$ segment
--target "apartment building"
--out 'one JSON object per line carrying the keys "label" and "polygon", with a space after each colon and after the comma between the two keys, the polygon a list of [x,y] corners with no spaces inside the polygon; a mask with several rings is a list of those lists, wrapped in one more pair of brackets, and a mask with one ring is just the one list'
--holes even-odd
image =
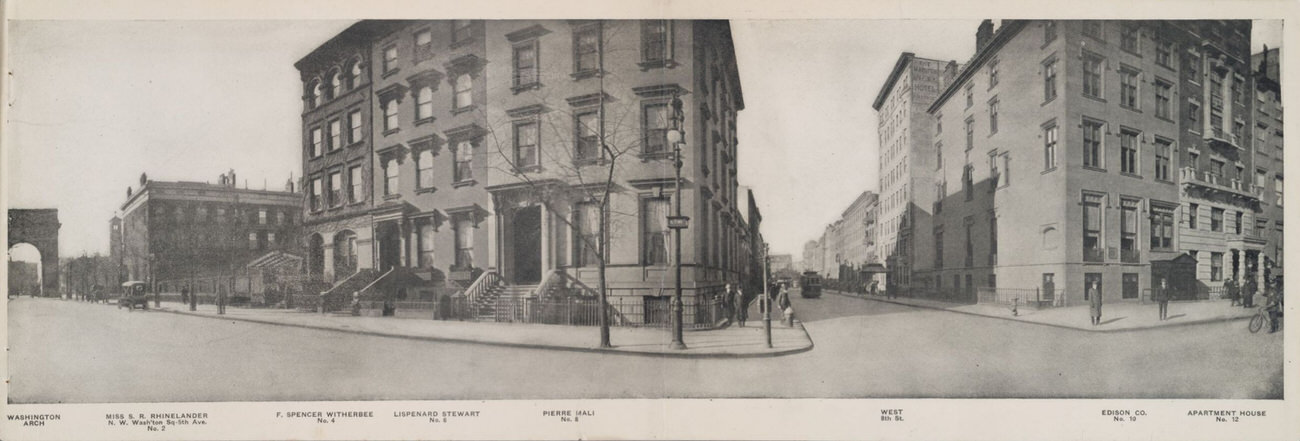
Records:
{"label": "apartment building", "polygon": [[[666,220],[679,202],[691,225],[683,232],[683,279],[688,295],[710,291],[751,274],[752,238],[737,175],[737,114],[745,107],[727,21],[479,20],[369,21],[358,22],[298,62],[306,90],[304,118],[304,176],[310,193],[307,218],[314,273],[334,281],[376,279],[388,273],[403,273],[406,285],[436,285],[444,280],[467,286],[487,273],[509,286],[534,287],[551,277],[566,277],[594,287],[598,267],[597,228],[602,217],[608,220],[607,275],[611,293],[663,304],[674,283],[671,235]],[[673,149],[665,136],[674,123],[684,131],[680,195],[675,184]]]}
{"label": "apartment building", "polygon": [[[928,228],[931,207],[935,196],[930,187],[935,175],[938,146],[932,140],[942,128],[933,124],[926,110],[960,68],[955,62],[920,58],[911,53],[902,53],[872,104],[878,113],[879,159],[879,192],[873,242],[880,260],[885,266],[889,284],[904,290],[911,286],[913,272],[919,262],[923,262],[931,243],[928,234],[915,234]],[[929,267],[921,263],[920,269]]]}
{"label": "apartment building", "polygon": [[[1015,293],[1058,304],[1079,304],[1086,300],[1085,286],[1098,283],[1106,300],[1137,300],[1162,278],[1185,293],[1218,285],[1231,270],[1246,273],[1262,243],[1252,239],[1246,226],[1254,220],[1258,197],[1251,184],[1241,179],[1251,167],[1250,146],[1235,135],[1251,124],[1249,101],[1235,97],[1249,88],[1243,60],[1249,45],[1250,21],[1042,21],[1004,20],[1000,30],[987,20],[978,28],[976,54],[928,110],[935,128],[935,161],[938,165],[933,185],[932,266],[922,281],[930,292],[975,302],[978,291]],[[1224,269],[1224,254],[1238,250],[1242,265]]]}
{"label": "apartment building", "polygon": [[1279,72],[1280,48],[1267,49],[1252,56],[1252,65],[1256,67],[1253,74],[1255,85],[1255,111],[1252,142],[1254,147],[1255,168],[1254,187],[1261,195],[1260,200],[1261,212],[1256,214],[1254,231],[1264,237],[1266,245],[1263,251],[1264,267],[1271,274],[1280,274],[1284,263],[1283,241],[1283,172],[1284,168],[1283,113]]}

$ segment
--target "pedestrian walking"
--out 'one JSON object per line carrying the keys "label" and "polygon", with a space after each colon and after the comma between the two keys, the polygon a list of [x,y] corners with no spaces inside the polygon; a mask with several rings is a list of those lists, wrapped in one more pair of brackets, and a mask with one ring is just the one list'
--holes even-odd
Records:
{"label": "pedestrian walking", "polygon": [[748,306],[742,289],[737,288],[735,291],[735,297],[734,301],[737,306],[736,319],[739,326],[744,328],[747,318]]}
{"label": "pedestrian walking", "polygon": [[1160,281],[1160,286],[1154,294],[1154,300],[1159,304],[1159,320],[1163,321],[1168,318],[1168,305],[1170,294],[1168,291],[1166,280],[1162,278]]}
{"label": "pedestrian walking", "polygon": [[1236,282],[1232,277],[1224,283],[1224,288],[1228,297],[1231,301],[1231,306],[1241,305],[1240,291]]}
{"label": "pedestrian walking", "polygon": [[218,314],[224,315],[226,310],[227,294],[223,287],[219,287],[217,295]]}
{"label": "pedestrian walking", "polygon": [[1100,325],[1101,321],[1102,305],[1102,295],[1099,289],[1098,283],[1095,280],[1089,287],[1086,293],[1090,303],[1090,312],[1092,324],[1093,326]]}
{"label": "pedestrian walking", "polygon": [[1253,298],[1256,292],[1256,285],[1254,279],[1250,277],[1248,277],[1243,285],[1242,300],[1243,307],[1248,308],[1254,307]]}

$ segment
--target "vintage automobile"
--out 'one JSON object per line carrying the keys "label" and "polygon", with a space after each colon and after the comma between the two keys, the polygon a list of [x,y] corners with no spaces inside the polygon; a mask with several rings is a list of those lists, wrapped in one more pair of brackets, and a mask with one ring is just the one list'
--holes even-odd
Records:
{"label": "vintage automobile", "polygon": [[126,307],[132,310],[138,307],[144,310],[148,310],[148,287],[147,283],[139,281],[129,281],[122,284],[121,294],[118,300],[118,308]]}

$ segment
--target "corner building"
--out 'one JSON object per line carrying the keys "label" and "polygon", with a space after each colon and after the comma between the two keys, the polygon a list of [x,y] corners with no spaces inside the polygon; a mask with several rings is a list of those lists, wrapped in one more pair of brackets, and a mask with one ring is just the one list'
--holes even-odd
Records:
{"label": "corner building", "polygon": [[930,294],[972,301],[1018,299],[1064,305],[1086,302],[1085,286],[1097,281],[1106,300],[1139,300],[1163,279],[1186,294],[1201,293],[1222,283],[1221,255],[1232,249],[1248,249],[1254,246],[1242,227],[1252,222],[1259,198],[1241,170],[1250,170],[1249,144],[1230,134],[1250,125],[1249,105],[1236,102],[1230,94],[1250,89],[1233,59],[1248,49],[1249,21],[1038,21],[1004,20],[1000,30],[987,20],[978,28],[976,54],[928,110],[936,127],[936,154],[942,157],[934,182],[933,263],[924,280]]}
{"label": "corner building", "polygon": [[[683,276],[687,297],[717,291],[725,281],[741,281],[750,272],[747,224],[738,194],[736,116],[744,107],[728,23],[724,21],[442,20],[438,21],[363,21],[349,28],[298,62],[306,92],[303,137],[305,189],[308,193],[307,237],[312,253],[311,273],[335,284],[333,291],[352,292],[387,274],[406,274],[397,285],[407,292],[445,285],[466,287],[487,276],[518,294],[547,296],[537,287],[556,277],[595,287],[597,262],[582,238],[595,238],[598,204],[610,177],[608,279],[611,295],[635,304],[666,304],[673,284],[671,235],[665,220],[679,198],[691,226],[683,232]],[[672,148],[666,141],[675,96],[683,101],[683,194],[675,194]]]}

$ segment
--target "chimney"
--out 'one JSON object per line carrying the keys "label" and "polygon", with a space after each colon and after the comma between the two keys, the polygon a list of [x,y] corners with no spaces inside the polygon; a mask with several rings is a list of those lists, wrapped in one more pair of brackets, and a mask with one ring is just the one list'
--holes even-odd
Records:
{"label": "chimney", "polygon": [[992,39],[993,35],[993,22],[989,19],[985,19],[980,24],[977,30],[976,39],[976,49],[975,53],[977,54],[985,48]]}

